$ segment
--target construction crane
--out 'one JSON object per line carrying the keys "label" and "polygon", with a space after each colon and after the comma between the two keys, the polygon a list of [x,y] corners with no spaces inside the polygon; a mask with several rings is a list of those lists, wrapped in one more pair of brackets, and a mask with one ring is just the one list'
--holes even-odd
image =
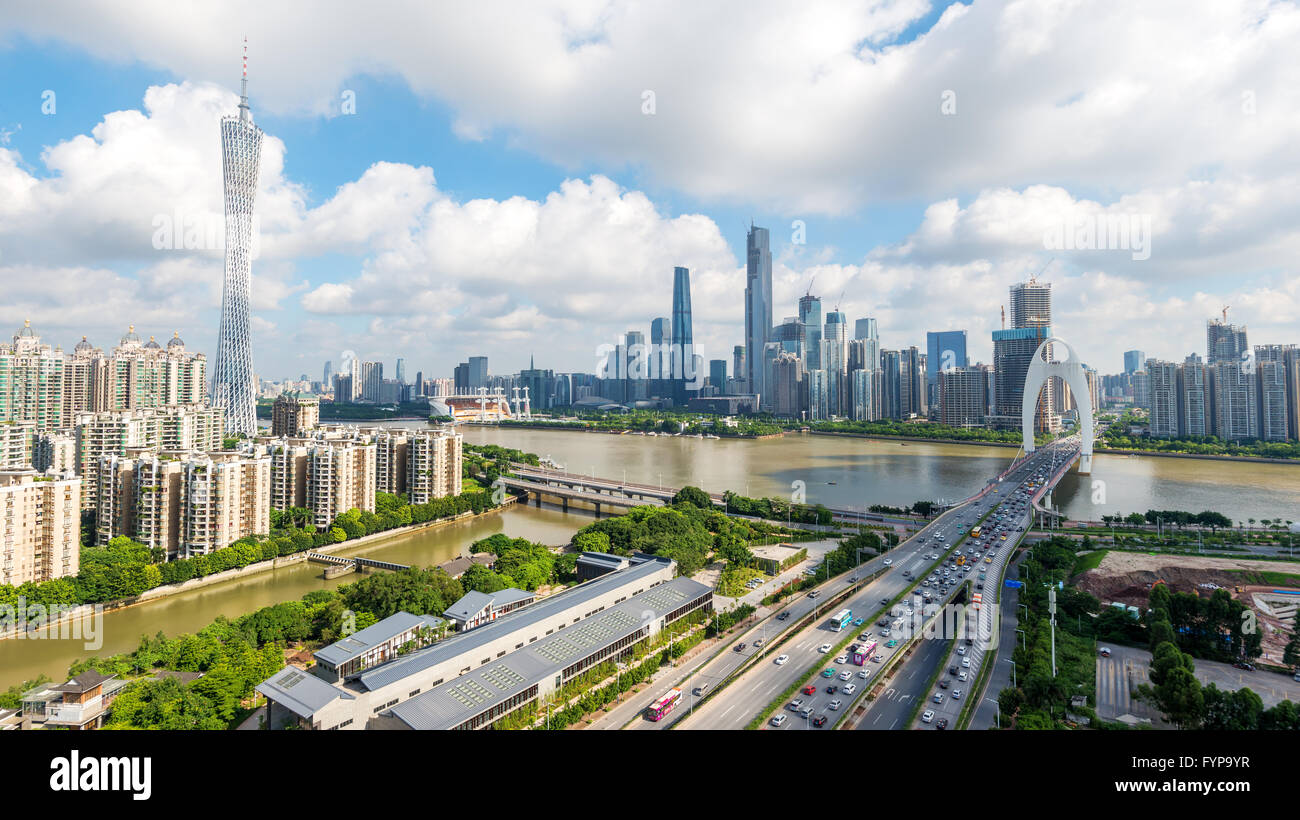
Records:
{"label": "construction crane", "polygon": [[1222,315],[1224,324],[1228,323],[1227,322],[1227,313],[1230,307],[1231,306],[1224,306],[1222,310]]}
{"label": "construction crane", "polygon": [[806,293],[805,292],[805,297],[809,297],[811,295],[811,291],[817,274],[815,272],[810,280]]}
{"label": "construction crane", "polygon": [[1005,330],[1005,305],[1000,306],[1001,320],[1001,329]]}
{"label": "construction crane", "polygon": [[1054,260],[1053,256],[1038,272],[1037,274],[1031,275],[1029,280],[1029,284],[1036,284],[1038,276],[1040,276]]}
{"label": "construction crane", "polygon": [[839,312],[842,301],[845,291],[843,289],[837,300],[835,306],[835,312]]}

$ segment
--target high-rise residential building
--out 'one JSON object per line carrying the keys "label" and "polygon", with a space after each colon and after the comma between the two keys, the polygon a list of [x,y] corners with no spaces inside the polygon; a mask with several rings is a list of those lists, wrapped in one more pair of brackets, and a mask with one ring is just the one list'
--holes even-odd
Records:
{"label": "high-rise residential building", "polygon": [[938,407],[937,418],[940,423],[951,426],[981,425],[986,414],[987,390],[987,376],[983,368],[962,366],[943,369],[938,375]]}
{"label": "high-rise residential building", "polygon": [[1211,380],[1215,425],[1214,434],[1225,441],[1246,440],[1259,438],[1259,427],[1257,387],[1256,382],[1257,374],[1244,361],[1224,359],[1208,365]]}
{"label": "high-rise residential building", "polygon": [[0,423],[0,470],[25,469],[32,467],[34,463],[34,452],[35,440],[39,435],[33,422],[11,423]]}
{"label": "high-rise residential building", "polygon": [[[206,358],[201,354],[188,353],[178,333],[162,348],[151,335],[149,342],[142,342],[131,325],[108,358],[91,360],[89,368],[93,381],[89,405],[74,406],[72,415],[65,412],[65,417],[73,418],[77,412],[152,408],[203,403],[206,393]],[[87,360],[85,350],[80,343],[70,363],[74,372],[74,392],[80,385],[80,378]]]}
{"label": "high-rise residential building", "polygon": [[900,373],[900,413],[902,418],[923,417],[927,415],[927,380],[923,354],[914,346],[899,351]]}
{"label": "high-rise residential building", "polygon": [[1182,437],[1203,437],[1211,435],[1213,430],[1212,401],[1208,372],[1205,364],[1196,354],[1192,354],[1179,366],[1178,379],[1179,434]]}
{"label": "high-rise residential building", "polygon": [[409,437],[408,443],[406,491],[411,504],[425,504],[432,500],[448,496],[459,495],[462,491],[462,459],[463,437],[458,433],[449,430],[418,431]]}
{"label": "high-rise residential building", "polygon": [[14,335],[12,344],[0,344],[0,422],[32,422],[39,429],[59,427],[62,423],[65,358],[61,350],[42,343],[28,322]]}
{"label": "high-rise residential building", "polygon": [[305,440],[276,439],[268,442],[263,450],[271,461],[271,509],[283,511],[295,507],[305,508],[307,504],[307,482],[311,463],[309,442]]}
{"label": "high-rise residential building", "polygon": [[349,374],[340,373],[334,375],[333,380],[334,404],[346,404],[353,403],[354,399],[354,388],[353,377]]}
{"label": "high-rise residential building", "polygon": [[803,327],[804,336],[802,346],[802,353],[805,368],[809,370],[822,369],[821,346],[823,329],[821,298],[809,293],[800,298],[798,305],[799,311],[798,318]]}
{"label": "high-rise residential building", "polygon": [[375,508],[376,462],[376,447],[374,443],[351,440],[319,440],[309,445],[307,508],[311,510],[314,524],[319,528],[328,527],[340,514],[352,509],[373,512]]}
{"label": "high-rise residential building", "polygon": [[1181,416],[1179,409],[1179,365],[1173,362],[1151,359],[1147,359],[1145,365],[1149,387],[1149,432],[1152,437],[1161,438],[1176,438],[1180,436]]}
{"label": "high-rise residential building", "polygon": [[1131,373],[1131,382],[1132,386],[1133,402],[1135,406],[1149,411],[1150,407],[1150,379],[1149,375],[1145,369]]}
{"label": "high-rise residential building", "polygon": [[376,491],[396,495],[406,492],[407,486],[410,445],[410,433],[405,430],[378,429],[374,431],[373,439],[376,449]]}
{"label": "high-rise residential building", "polygon": [[1143,368],[1143,363],[1147,360],[1144,352],[1139,350],[1124,351],[1124,373],[1131,374]]}
{"label": "high-rise residential building", "polygon": [[1254,353],[1257,369],[1258,400],[1260,419],[1259,429],[1261,438],[1266,441],[1300,440],[1300,348],[1293,344],[1255,345]]}
{"label": "high-rise residential building", "polygon": [[35,432],[31,437],[31,464],[38,472],[49,472],[77,474],[76,445],[76,435],[67,431],[47,431]]}
{"label": "high-rise residential building", "polygon": [[79,414],[74,427],[77,473],[83,480],[81,501],[85,509],[94,509],[97,501],[98,471],[101,460],[106,455],[126,456],[128,450],[153,451],[164,450],[217,451],[223,444],[223,408],[196,405],[189,406]]}
{"label": "high-rise residential building", "polygon": [[848,410],[848,387],[847,383],[848,363],[848,350],[847,321],[843,312],[836,310],[827,312],[823,331],[821,361],[826,374],[828,399],[828,411],[831,416],[847,414]]}
{"label": "high-rise residential building", "polygon": [[745,371],[736,370],[737,375],[744,371],[749,393],[759,394],[761,403],[769,403],[763,372],[764,366],[763,355],[772,326],[772,276],[768,229],[751,225],[747,238],[747,264],[745,302],[745,347],[748,353]]}
{"label": "high-rise residential building", "polygon": [[361,400],[369,402],[378,403],[382,401],[381,395],[383,379],[383,366],[381,362],[364,361],[360,363],[361,385]]}
{"label": "high-rise residential building", "polygon": [[1244,353],[1249,349],[1247,341],[1247,330],[1245,326],[1238,327],[1220,319],[1212,319],[1207,322],[1207,348],[1206,363],[1210,365],[1225,361],[1241,361]]}
{"label": "high-rise residential building", "polygon": [[197,454],[182,461],[179,557],[210,553],[228,546],[242,537],[269,532],[270,488],[270,457],[230,453]]}
{"label": "high-rise residential building", "polygon": [[299,436],[319,424],[319,398],[295,391],[290,391],[280,395],[273,404],[271,436]]}
{"label": "high-rise residential building", "polygon": [[0,555],[0,584],[16,587],[26,583],[37,583],[76,575],[79,570],[80,540],[80,501],[81,479],[65,474],[42,474],[32,470],[0,470]]}
{"label": "high-rise residential building", "polygon": [[223,117],[221,124],[225,213],[225,263],[221,317],[213,382],[212,404],[225,410],[225,427],[228,434],[250,436],[256,433],[256,390],[251,343],[251,260],[253,244],[253,217],[258,183],[263,132],[253,122],[247,96],[247,61],[245,53],[238,117]]}

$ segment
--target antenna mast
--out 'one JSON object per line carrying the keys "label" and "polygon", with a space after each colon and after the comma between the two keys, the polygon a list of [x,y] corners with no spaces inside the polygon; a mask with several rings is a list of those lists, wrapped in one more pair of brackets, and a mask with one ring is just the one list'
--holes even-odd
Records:
{"label": "antenna mast", "polygon": [[242,66],[241,89],[240,102],[239,106],[240,114],[240,119],[245,122],[251,121],[251,114],[248,103],[247,88],[247,39],[245,36],[244,41]]}

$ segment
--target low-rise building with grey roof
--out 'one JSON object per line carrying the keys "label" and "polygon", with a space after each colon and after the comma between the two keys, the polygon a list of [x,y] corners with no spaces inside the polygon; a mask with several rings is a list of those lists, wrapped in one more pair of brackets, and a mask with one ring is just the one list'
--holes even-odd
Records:
{"label": "low-rise building with grey roof", "polygon": [[534,602],[537,598],[535,593],[515,588],[509,588],[491,593],[483,593],[473,589],[442,613],[450,621],[461,631],[472,629]]}
{"label": "low-rise building with grey roof", "polygon": [[429,615],[415,615],[402,611],[347,636],[313,653],[316,663],[311,668],[312,673],[326,681],[332,683],[347,679],[396,657],[401,649],[409,644],[415,644],[412,648],[417,649],[430,643],[445,631],[446,623],[442,618]]}
{"label": "low-rise building with grey roof", "polygon": [[[315,678],[335,693],[334,700],[312,701],[319,706],[319,714],[303,718],[304,724],[322,728],[363,728],[371,717],[388,712],[392,707],[540,641],[586,619],[674,580],[677,564],[666,557],[646,561],[546,597],[477,628],[455,634],[422,649],[407,653],[334,684]],[[320,689],[321,699],[330,693]],[[345,711],[349,718],[339,718]]]}
{"label": "low-rise building with grey roof", "polygon": [[513,712],[548,695],[596,665],[631,655],[633,646],[653,636],[677,620],[699,610],[711,610],[713,589],[688,578],[677,578],[645,592],[489,664],[436,687],[392,708],[390,714],[415,730],[477,729],[487,727]]}

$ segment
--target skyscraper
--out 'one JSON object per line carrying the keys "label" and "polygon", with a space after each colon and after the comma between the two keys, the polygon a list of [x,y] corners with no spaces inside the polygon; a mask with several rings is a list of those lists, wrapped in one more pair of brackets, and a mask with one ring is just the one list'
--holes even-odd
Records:
{"label": "skyscraper", "polygon": [[805,369],[821,369],[822,310],[820,298],[807,294],[799,299],[799,321],[803,324],[804,336],[802,348],[803,352]]}
{"label": "skyscraper", "polygon": [[1142,369],[1146,358],[1144,352],[1139,350],[1124,351],[1124,370],[1125,374],[1131,374]]}
{"label": "skyscraper", "polygon": [[1207,322],[1207,349],[1206,364],[1212,365],[1222,361],[1240,361],[1243,353],[1248,349],[1246,328],[1228,324],[1224,320],[1215,319]]}
{"label": "skyscraper", "polygon": [[675,360],[672,373],[674,388],[673,392],[675,400],[684,403],[687,397],[687,382],[695,380],[698,375],[694,354],[689,269],[680,266],[674,268],[671,338]]}
{"label": "skyscraper", "polygon": [[962,330],[927,332],[927,400],[931,406],[939,404],[938,386],[939,382],[938,376],[941,371],[953,368],[964,368],[968,366],[966,343],[967,343],[966,331]]}
{"label": "skyscraper", "polygon": [[822,367],[826,372],[826,379],[828,398],[828,413],[832,416],[848,413],[849,397],[847,393],[849,387],[846,382],[848,370],[848,351],[847,324],[845,316],[841,311],[835,310],[826,315],[822,343]]}
{"label": "skyscraper", "polygon": [[867,339],[878,340],[877,319],[868,317],[856,320],[854,339]]}
{"label": "skyscraper", "polygon": [[772,325],[772,276],[768,229],[756,227],[751,224],[747,237],[747,273],[745,299],[745,346],[748,353],[745,373],[749,393],[760,393],[760,404],[770,405],[764,382],[764,365],[763,354]]}
{"label": "skyscraper", "polygon": [[326,360],[323,370],[322,384],[327,386],[330,384],[333,373],[333,365],[332,360]]}
{"label": "skyscraper", "polygon": [[225,408],[225,429],[228,434],[253,435],[256,431],[256,386],[254,382],[250,324],[252,224],[260,167],[260,154],[263,132],[253,123],[247,97],[247,54],[245,46],[238,117],[224,117],[221,122],[225,224],[225,262],[221,319],[213,383],[213,405]]}
{"label": "skyscraper", "polygon": [[399,357],[396,361],[396,370],[395,377],[397,381],[403,384],[406,384],[405,363],[404,358]]}

